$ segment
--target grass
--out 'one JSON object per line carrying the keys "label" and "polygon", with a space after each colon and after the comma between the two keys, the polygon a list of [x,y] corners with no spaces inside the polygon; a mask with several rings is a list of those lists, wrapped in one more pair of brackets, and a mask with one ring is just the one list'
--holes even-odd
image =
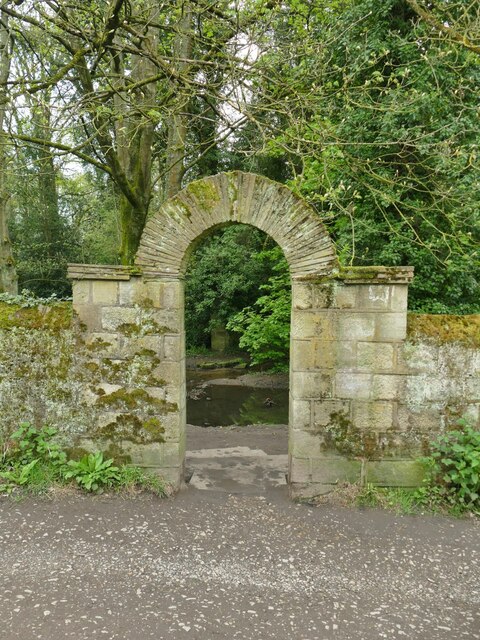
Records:
{"label": "grass", "polygon": [[473,516],[480,516],[480,512],[473,510],[467,510],[460,505],[446,502],[440,498],[437,494],[426,487],[417,488],[385,487],[377,487],[371,484],[364,486],[358,484],[340,483],[331,492],[313,499],[310,503],[316,505],[328,505],[335,506],[383,509],[404,515],[440,515],[456,517]]}

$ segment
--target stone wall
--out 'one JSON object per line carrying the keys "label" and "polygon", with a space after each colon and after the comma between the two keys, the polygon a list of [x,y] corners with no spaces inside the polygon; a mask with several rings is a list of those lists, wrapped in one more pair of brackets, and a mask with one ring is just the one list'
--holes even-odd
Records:
{"label": "stone wall", "polygon": [[[359,283],[359,271],[322,281],[294,280],[293,287],[290,422],[290,478],[292,495],[304,497],[326,491],[342,480],[359,481],[383,485],[413,486],[422,479],[415,457],[427,453],[430,442],[464,415],[480,430],[480,317],[409,316],[409,328],[405,327],[406,282],[391,282],[403,276],[383,270],[390,282],[377,282],[382,271],[377,270],[375,277]],[[2,416],[0,439],[5,440],[22,420],[58,427],[64,444],[81,452],[100,448],[118,460],[135,463],[165,476],[175,487],[181,485],[185,443],[185,396],[183,318],[183,282],[157,273],[156,280],[144,280],[134,269],[86,267],[77,269],[74,290],[77,317],[72,328],[70,304],[26,309],[0,302],[0,411]]]}

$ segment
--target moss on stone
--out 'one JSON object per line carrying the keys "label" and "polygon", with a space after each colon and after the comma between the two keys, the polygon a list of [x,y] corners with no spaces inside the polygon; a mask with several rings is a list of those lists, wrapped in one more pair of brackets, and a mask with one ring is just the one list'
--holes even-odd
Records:
{"label": "moss on stone", "polygon": [[164,413],[178,410],[178,404],[166,402],[165,400],[153,397],[146,390],[139,388],[128,390],[122,388],[110,394],[99,397],[96,404],[103,406],[121,406],[132,410],[139,409],[144,409],[148,407],[154,407],[157,411],[160,410]]}
{"label": "moss on stone", "polygon": [[439,344],[455,342],[462,344],[468,347],[476,348],[480,347],[480,314],[466,315],[462,316],[458,315],[447,315],[419,314],[409,313],[407,317],[407,337],[409,341],[414,343],[423,338],[427,338]]}
{"label": "moss on stone", "polygon": [[208,180],[202,179],[190,183],[187,188],[187,191],[193,195],[197,200],[201,204],[208,208],[212,207],[220,201],[220,196],[214,184]]}
{"label": "moss on stone", "polygon": [[52,306],[40,305],[37,307],[22,307],[19,305],[1,301],[0,304],[0,329],[9,329],[21,327],[21,328],[57,331],[70,328],[72,320],[72,306],[71,302],[59,302]]}
{"label": "moss on stone", "polygon": [[[92,436],[95,439],[99,438],[114,441],[126,440],[136,444],[162,443],[166,441],[163,436],[165,429],[160,419],[152,417],[145,420],[140,419],[137,415],[130,413],[122,413],[117,416],[115,420],[93,431]],[[121,451],[120,446],[117,450]]]}
{"label": "moss on stone", "polygon": [[168,333],[175,333],[175,331],[169,327],[159,324],[153,320],[150,319],[147,326],[137,323],[123,323],[117,327],[117,331],[122,334],[128,337],[139,335],[162,335]]}
{"label": "moss on stone", "polygon": [[333,412],[330,416],[330,424],[323,430],[324,442],[323,446],[326,451],[333,450],[340,454],[353,458],[372,459],[378,452],[378,442],[376,434],[373,432],[361,430],[355,427],[345,412]]}

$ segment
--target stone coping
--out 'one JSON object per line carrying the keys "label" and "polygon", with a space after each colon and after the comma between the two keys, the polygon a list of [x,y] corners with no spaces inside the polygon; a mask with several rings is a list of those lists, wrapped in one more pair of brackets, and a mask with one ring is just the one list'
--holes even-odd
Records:
{"label": "stone coping", "polygon": [[98,265],[72,263],[68,264],[67,277],[73,280],[95,280],[118,281],[128,281],[133,276],[143,276],[145,280],[165,279],[170,280],[179,280],[184,278],[171,273],[150,268],[142,268],[135,265],[131,266],[119,265]]}
{"label": "stone coping", "polygon": [[409,284],[413,278],[414,274],[414,267],[408,266],[396,266],[392,267],[380,266],[353,266],[349,267],[342,267],[335,269],[327,276],[320,274],[293,276],[292,280],[316,283],[321,283],[336,280],[342,281],[346,284]]}
{"label": "stone coping", "polygon": [[[347,284],[409,284],[414,276],[414,267],[407,266],[397,267],[374,266],[362,267],[354,267],[342,267],[335,269],[328,275],[320,273],[314,274],[293,276],[292,280],[318,283],[327,282],[333,280],[339,280]],[[77,280],[128,280],[133,276],[143,276],[147,279],[163,278],[178,279],[179,276],[152,268],[143,268],[136,266],[114,265],[95,265],[70,263],[68,267],[67,275],[70,279]]]}

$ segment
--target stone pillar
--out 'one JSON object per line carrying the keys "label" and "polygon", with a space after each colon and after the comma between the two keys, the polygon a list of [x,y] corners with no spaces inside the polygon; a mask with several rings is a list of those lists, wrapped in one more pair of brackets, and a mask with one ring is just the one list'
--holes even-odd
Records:
{"label": "stone pillar", "polygon": [[414,269],[374,267],[343,270],[329,278],[295,278],[292,284],[291,374],[289,472],[291,492],[294,497],[307,497],[328,491],[339,482],[370,482],[381,485],[414,486],[419,483],[419,468],[411,459],[411,443],[402,431],[398,416],[398,406],[405,394],[405,371],[397,354],[406,337],[407,288]]}
{"label": "stone pillar", "polygon": [[183,301],[183,280],[157,271],[142,275],[135,268],[85,265],[69,265],[69,275],[73,281],[73,305],[85,347],[85,365],[91,372],[91,380],[85,392],[90,402],[96,409],[97,419],[88,436],[77,443],[86,450],[101,449],[118,460],[134,464],[161,475],[177,489],[183,478],[185,443],[185,382]]}

